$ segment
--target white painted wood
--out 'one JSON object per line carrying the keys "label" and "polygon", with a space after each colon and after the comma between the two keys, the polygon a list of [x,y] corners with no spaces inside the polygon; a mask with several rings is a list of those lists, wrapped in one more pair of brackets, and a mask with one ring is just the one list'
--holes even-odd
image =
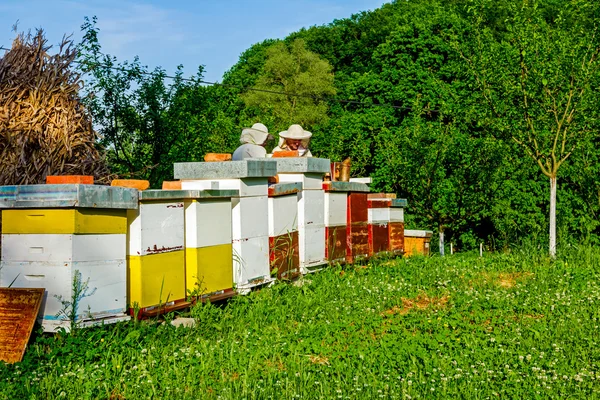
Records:
{"label": "white painted wood", "polygon": [[316,226],[320,227],[324,226],[325,216],[324,218],[325,210],[325,203],[324,205],[325,193],[323,190],[304,190],[298,193],[299,200],[298,203],[298,226]]}
{"label": "white painted wood", "polygon": [[270,277],[269,254],[269,240],[268,236],[237,240],[233,240],[232,244],[233,250],[233,270],[234,282],[236,286],[252,286],[253,282],[257,285],[263,284],[259,281],[262,279],[267,279]]}
{"label": "white painted wood", "polygon": [[[391,220],[391,208],[368,208],[368,223],[389,223]],[[401,221],[394,221],[397,222],[403,222]]]}
{"label": "white painted wood", "polygon": [[392,207],[394,208],[390,208],[390,222],[404,222],[404,208],[400,208]]}
{"label": "white painted wood", "polygon": [[127,255],[143,255],[154,254],[158,252],[182,250],[184,245],[184,205],[183,201],[174,201],[170,202],[150,202],[140,203],[138,210],[127,210],[128,222],[128,238]]}
{"label": "white painted wood", "polygon": [[119,259],[126,259],[126,243],[127,239],[125,234],[82,235],[66,234],[7,234],[2,236],[2,261],[19,262],[37,261],[44,262],[85,261],[99,261]]}
{"label": "white painted wood", "polygon": [[405,229],[404,232],[404,236],[407,237],[427,237],[431,238],[432,236],[432,231],[420,230],[409,230]]}
{"label": "white painted wood", "polygon": [[370,177],[359,177],[355,178],[351,178],[350,177],[349,182],[355,182],[367,184],[371,184],[372,182],[372,178]]}
{"label": "white painted wood", "polygon": [[254,197],[248,197],[232,198],[232,236],[233,240],[243,239],[268,236],[268,196],[256,196]]}
{"label": "white painted wood", "polygon": [[89,297],[81,298],[77,312],[82,319],[90,316],[98,318],[125,313],[127,304],[126,293],[126,261],[124,260],[55,263],[51,262],[32,262],[26,263],[2,262],[1,268],[0,286],[5,287],[12,283],[12,287],[19,288],[42,288],[46,289],[38,317],[48,321],[55,321],[59,323],[57,315],[64,307],[56,296],[62,296],[63,300],[71,301],[73,295],[72,286],[77,270],[81,275],[83,284],[87,281]]}
{"label": "white painted wood", "polygon": [[298,230],[298,197],[296,193],[291,195],[271,197],[268,200],[269,237],[275,237],[284,234],[296,231]]}
{"label": "white painted wood", "polygon": [[188,248],[198,248],[231,243],[232,237],[232,204],[231,199],[220,199],[218,200],[211,200],[191,201],[185,203],[185,246]]}
{"label": "white painted wood", "polygon": [[318,190],[322,189],[323,181],[323,173],[300,173],[296,174],[282,173],[277,174],[279,178],[279,182],[300,182],[303,186],[303,190]]}
{"label": "white painted wood", "polygon": [[341,192],[342,193],[328,192],[324,192],[324,222],[325,226],[331,227],[347,225],[347,193]]}
{"label": "white painted wood", "polygon": [[325,228],[322,224],[321,226],[303,226],[299,227],[299,253],[300,263],[302,267],[307,267],[324,263],[326,261],[325,254],[326,239],[325,238]]}
{"label": "white painted wood", "polygon": [[239,190],[239,197],[256,196],[266,196],[268,193],[268,178],[245,178],[241,179],[217,179],[195,180],[181,180],[182,189],[207,190]]}

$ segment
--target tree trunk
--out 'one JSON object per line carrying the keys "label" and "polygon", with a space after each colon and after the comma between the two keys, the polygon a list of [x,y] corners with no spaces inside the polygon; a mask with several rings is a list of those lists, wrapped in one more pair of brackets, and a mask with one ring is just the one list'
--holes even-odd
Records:
{"label": "tree trunk", "polygon": [[550,177],[550,205],[549,228],[549,252],[551,257],[555,259],[556,253],[556,195],[557,187],[556,176],[552,176],[554,177]]}
{"label": "tree trunk", "polygon": [[445,255],[444,246],[444,228],[441,224],[439,227],[439,251],[441,256],[443,256]]}

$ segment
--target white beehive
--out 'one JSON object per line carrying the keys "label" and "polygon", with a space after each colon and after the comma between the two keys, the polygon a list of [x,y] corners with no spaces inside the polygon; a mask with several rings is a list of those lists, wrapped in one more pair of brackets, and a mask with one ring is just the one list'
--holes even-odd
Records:
{"label": "white beehive", "polygon": [[343,192],[325,192],[324,197],[324,203],[325,209],[324,222],[326,227],[345,226],[347,222],[347,193]]}
{"label": "white beehive", "polygon": [[76,314],[74,323],[81,327],[130,319],[125,313],[127,304],[126,235],[126,209],[138,208],[137,190],[114,187],[87,185],[68,184],[64,185],[33,185],[0,187],[0,208],[8,208],[3,211],[2,260],[0,271],[0,286],[31,288],[44,287],[45,293],[38,319],[45,331],[51,332],[61,327],[70,330],[69,314]]}

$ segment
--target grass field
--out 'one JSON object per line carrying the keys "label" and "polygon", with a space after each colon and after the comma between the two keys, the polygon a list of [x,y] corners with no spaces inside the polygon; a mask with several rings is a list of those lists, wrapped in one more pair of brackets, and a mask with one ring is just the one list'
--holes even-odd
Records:
{"label": "grass field", "polygon": [[480,258],[474,255],[386,260],[379,260],[365,267],[331,268],[304,278],[302,285],[279,284],[244,297],[237,297],[225,305],[198,306],[190,311],[199,323],[195,328],[178,328],[157,323],[129,323],[54,336],[36,335],[22,363],[12,366],[0,365],[0,399],[42,398],[181,399],[264,399],[491,398],[600,398],[600,249],[586,247],[562,250],[555,263],[527,251],[490,255]]}

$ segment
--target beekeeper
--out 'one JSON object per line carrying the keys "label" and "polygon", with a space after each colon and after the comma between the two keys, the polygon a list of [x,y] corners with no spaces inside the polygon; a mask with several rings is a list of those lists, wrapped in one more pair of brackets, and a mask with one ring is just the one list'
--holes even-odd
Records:
{"label": "beekeeper", "polygon": [[256,123],[250,128],[244,128],[241,133],[240,142],[243,144],[235,150],[232,156],[232,161],[237,161],[250,158],[265,158],[267,154],[265,147],[264,147],[269,140],[273,139],[272,135],[268,133],[267,127],[261,123]]}
{"label": "beekeeper", "polygon": [[298,151],[300,157],[312,157],[309,147],[310,140],[312,133],[304,130],[299,124],[293,124],[285,131],[279,133],[279,145],[273,149],[273,153],[280,151]]}

